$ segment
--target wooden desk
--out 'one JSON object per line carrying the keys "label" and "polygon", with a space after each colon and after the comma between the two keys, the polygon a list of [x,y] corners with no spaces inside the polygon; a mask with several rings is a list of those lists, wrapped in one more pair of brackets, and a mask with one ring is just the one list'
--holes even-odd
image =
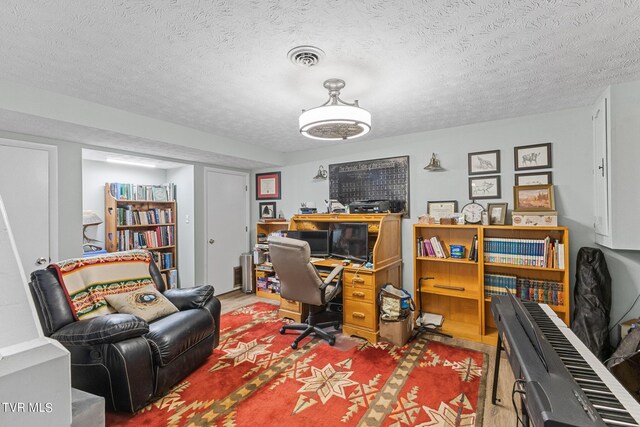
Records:
{"label": "wooden desk", "polygon": [[[384,284],[391,283],[400,287],[402,283],[401,235],[401,214],[312,214],[310,215],[294,215],[290,223],[290,230],[301,230],[328,229],[329,223],[346,222],[363,222],[368,224],[370,250],[373,254],[374,269],[367,269],[363,267],[345,266],[343,276],[343,334],[363,337],[373,343],[378,342],[378,329],[379,319],[376,299],[379,291]],[[280,316],[291,318],[297,321],[304,321],[306,317],[305,307],[301,303],[281,299]],[[342,261],[330,258],[314,263],[317,267],[330,267]]]}

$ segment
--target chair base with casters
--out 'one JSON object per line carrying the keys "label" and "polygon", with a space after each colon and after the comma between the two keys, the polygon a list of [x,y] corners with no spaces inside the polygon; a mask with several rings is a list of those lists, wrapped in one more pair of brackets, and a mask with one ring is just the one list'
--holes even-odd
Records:
{"label": "chair base with casters", "polygon": [[297,349],[299,342],[303,339],[311,334],[313,334],[327,341],[331,346],[335,345],[336,337],[323,329],[328,327],[333,326],[335,330],[339,330],[342,322],[338,320],[323,322],[319,323],[315,323],[316,312],[315,314],[312,307],[310,307],[310,313],[305,324],[295,324],[285,325],[280,329],[280,333],[284,335],[287,330],[303,331],[293,342],[290,347],[293,349]]}

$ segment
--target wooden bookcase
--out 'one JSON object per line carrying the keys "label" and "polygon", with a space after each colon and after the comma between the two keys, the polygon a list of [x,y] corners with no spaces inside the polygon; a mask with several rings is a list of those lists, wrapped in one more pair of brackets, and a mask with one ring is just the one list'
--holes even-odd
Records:
{"label": "wooden bookcase", "polygon": [[[422,312],[436,313],[445,316],[441,331],[458,337],[482,342],[483,291],[482,286],[482,263],[468,260],[474,236],[478,237],[478,248],[482,237],[482,227],[473,225],[438,225],[414,224],[414,294],[416,301],[416,316],[421,303]],[[417,256],[417,244],[419,236],[425,239],[438,238],[448,249],[451,244],[465,246],[464,258],[460,259]],[[478,256],[480,261],[482,253],[479,252]]]}
{"label": "wooden bookcase", "polygon": [[[137,200],[117,199],[111,194],[111,183],[105,183],[105,237],[106,251],[111,252],[141,248],[148,249],[152,253],[165,280],[166,285],[169,286],[169,276],[177,272],[177,258],[176,201]],[[142,239],[146,238],[146,244],[134,239],[142,234]],[[148,220],[139,220],[142,214],[146,216],[149,211]]]}
{"label": "wooden bookcase", "polygon": [[[562,283],[562,305],[556,305],[548,304],[566,324],[570,325],[569,242],[569,233],[567,227],[528,227],[506,226],[484,226],[483,231],[483,238],[540,239],[544,239],[548,236],[552,239],[564,244],[564,269],[533,266],[528,266],[483,262],[483,268],[484,274],[497,274],[514,275],[521,278]],[[490,310],[491,298],[485,298],[483,322],[483,341],[493,344],[497,343],[497,329]]]}
{"label": "wooden bookcase", "polygon": [[[551,281],[561,283],[563,295],[563,304],[549,306],[569,325],[569,236],[567,227],[535,227],[414,224],[414,294],[417,304],[422,303],[422,311],[444,315],[444,321],[441,330],[456,337],[493,344],[497,343],[497,329],[492,317],[490,308],[491,298],[485,296],[484,274],[508,275],[531,280]],[[484,246],[485,238],[536,239],[543,239],[548,236],[564,245],[564,269],[505,264],[485,261]],[[418,256],[417,243],[420,237],[425,238],[437,237],[447,248],[452,244],[464,245],[465,249],[465,258],[459,259]],[[478,240],[478,261],[472,261],[468,259],[474,235]]]}
{"label": "wooden bookcase", "polygon": [[[268,237],[271,233],[288,229],[289,225],[289,221],[283,220],[282,221],[260,222],[256,223],[256,245],[266,245]],[[260,297],[272,299],[280,301],[280,297],[279,293],[258,289],[257,285],[260,279],[264,279],[271,277],[275,274],[272,269],[266,270],[262,270],[259,268],[270,268],[270,264],[266,263],[255,266],[256,295]],[[263,252],[265,258],[269,251],[264,247],[256,246],[256,250]]]}

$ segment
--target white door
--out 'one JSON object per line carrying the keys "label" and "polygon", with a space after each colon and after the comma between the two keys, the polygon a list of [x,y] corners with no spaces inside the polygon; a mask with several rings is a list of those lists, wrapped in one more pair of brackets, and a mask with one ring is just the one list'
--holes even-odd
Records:
{"label": "white door", "polygon": [[57,218],[53,213],[57,211],[51,206],[54,198],[50,195],[55,191],[55,176],[49,166],[55,164],[55,147],[25,143],[10,140],[0,139],[0,194],[3,200],[18,252],[28,279],[31,272],[47,265],[52,257],[58,256],[51,245],[55,242],[52,238],[52,221]]}
{"label": "white door", "polygon": [[596,233],[608,237],[610,233],[609,220],[608,176],[608,116],[607,105],[608,99],[604,96],[598,103],[592,116],[593,126],[594,152],[594,187],[595,191],[594,198],[595,206],[594,225]]}
{"label": "white door", "polygon": [[217,295],[234,290],[233,268],[240,265],[240,255],[249,250],[249,206],[248,189],[249,175],[246,173],[205,168],[205,173],[206,257],[206,265],[207,283],[213,285]]}

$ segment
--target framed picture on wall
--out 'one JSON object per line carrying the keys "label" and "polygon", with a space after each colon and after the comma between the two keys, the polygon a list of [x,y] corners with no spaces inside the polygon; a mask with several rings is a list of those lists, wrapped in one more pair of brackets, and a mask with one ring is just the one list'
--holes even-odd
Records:
{"label": "framed picture on wall", "polygon": [[468,175],[476,175],[494,173],[500,173],[500,150],[494,150],[490,151],[468,153]]}
{"label": "framed picture on wall", "polygon": [[514,147],[514,160],[515,170],[542,169],[551,167],[551,143],[546,143],[542,144],[538,144]]}
{"label": "framed picture on wall", "polygon": [[500,175],[494,175],[492,176],[470,177],[469,180],[469,199],[473,200],[478,199],[499,199],[501,196]]}
{"label": "framed picture on wall", "polygon": [[272,219],[276,217],[276,202],[260,202],[259,205],[260,219]]}
{"label": "framed picture on wall", "polygon": [[515,174],[515,186],[540,185],[545,185],[552,184],[552,172],[535,172],[529,173]]}
{"label": "framed picture on wall", "polygon": [[554,193],[553,185],[532,185],[528,186],[514,186],[514,211],[551,211],[555,210]]}
{"label": "framed picture on wall", "polygon": [[276,172],[262,173],[256,174],[256,200],[279,200],[281,197],[281,172]]}

